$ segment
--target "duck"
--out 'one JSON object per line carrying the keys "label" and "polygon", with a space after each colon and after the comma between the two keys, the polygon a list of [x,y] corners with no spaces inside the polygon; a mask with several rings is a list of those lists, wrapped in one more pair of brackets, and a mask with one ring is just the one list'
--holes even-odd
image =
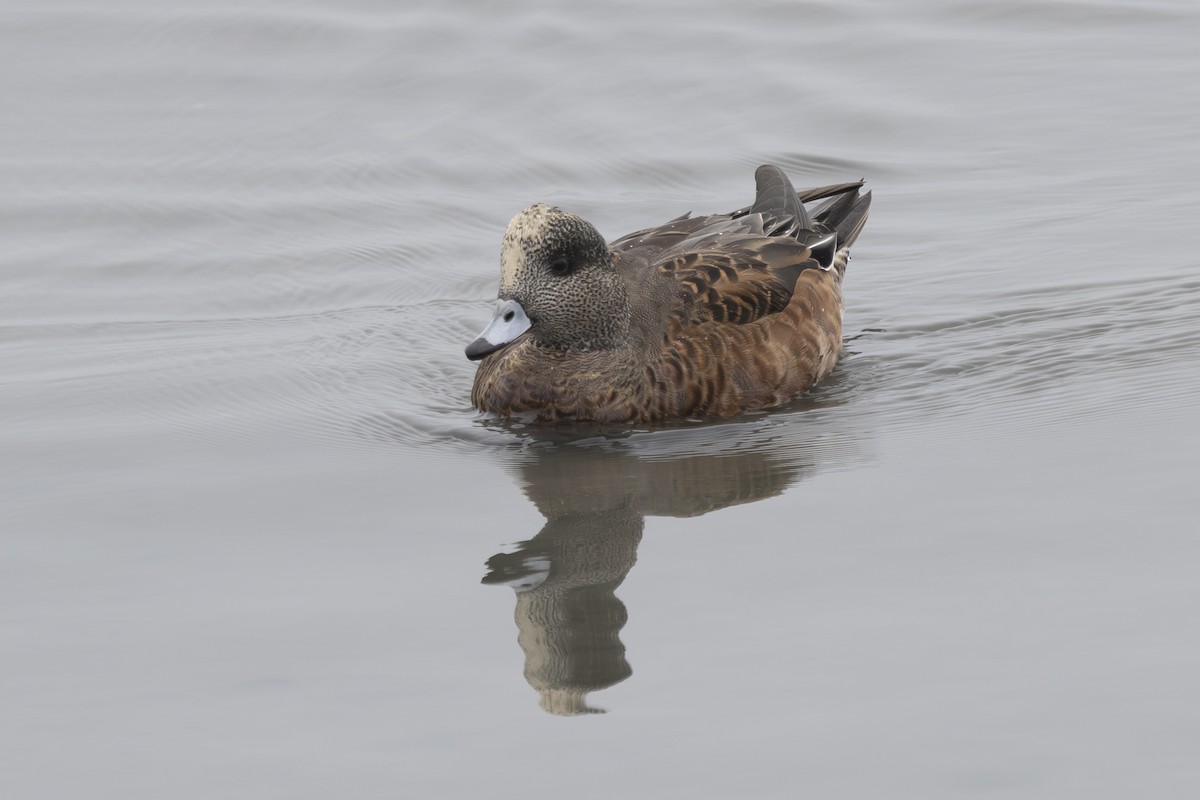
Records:
{"label": "duck", "polygon": [[679,217],[607,242],[593,225],[575,213],[539,202],[514,216],[501,239],[499,292],[491,322],[464,350],[468,359],[479,362],[471,393],[472,405],[489,416],[543,422],[645,423],[684,419],[722,418],[780,406],[808,391],[834,369],[842,350],[843,282],[851,248],[866,223],[872,197],[862,180],[796,191],[783,169],[768,163],[755,170],[756,192],[753,204],[730,213]]}

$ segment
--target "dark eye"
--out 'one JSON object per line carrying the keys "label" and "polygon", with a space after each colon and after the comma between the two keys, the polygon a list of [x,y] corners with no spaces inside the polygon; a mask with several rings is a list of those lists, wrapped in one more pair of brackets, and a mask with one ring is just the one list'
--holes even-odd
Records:
{"label": "dark eye", "polygon": [[571,273],[571,265],[569,260],[564,256],[559,256],[549,263],[549,268],[553,274],[562,276]]}

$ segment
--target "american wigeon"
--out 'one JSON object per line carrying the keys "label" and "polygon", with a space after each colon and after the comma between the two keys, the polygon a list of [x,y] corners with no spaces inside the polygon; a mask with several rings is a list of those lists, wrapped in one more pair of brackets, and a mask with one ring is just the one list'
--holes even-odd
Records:
{"label": "american wigeon", "polygon": [[[850,248],[867,220],[871,193],[860,194],[861,181],[796,192],[782,169],[765,164],[756,171],[757,194],[753,205],[728,214],[678,218],[660,226],[633,233],[608,244],[591,224],[574,214],[539,203],[513,218],[502,240],[499,300],[491,323],[465,350],[469,359],[482,359],[474,381],[471,401],[481,410],[503,416],[618,422],[729,415],[779,405],[803,393],[829,373],[841,353],[843,301],[841,286]],[[826,201],[809,210],[804,203]]]}

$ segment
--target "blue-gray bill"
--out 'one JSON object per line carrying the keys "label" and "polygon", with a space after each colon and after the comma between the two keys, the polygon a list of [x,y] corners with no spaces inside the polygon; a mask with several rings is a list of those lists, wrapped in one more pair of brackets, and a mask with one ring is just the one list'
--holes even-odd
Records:
{"label": "blue-gray bill", "polygon": [[492,320],[479,336],[466,347],[465,354],[469,360],[478,360],[496,351],[509,344],[531,327],[531,322],[520,303],[511,299],[500,299],[497,304]]}

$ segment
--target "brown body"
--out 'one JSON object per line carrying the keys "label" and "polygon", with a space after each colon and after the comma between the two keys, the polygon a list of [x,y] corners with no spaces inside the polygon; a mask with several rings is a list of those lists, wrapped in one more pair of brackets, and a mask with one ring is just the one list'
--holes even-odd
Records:
{"label": "brown body", "polygon": [[679,220],[619,239],[610,246],[611,265],[628,300],[628,322],[603,346],[566,347],[539,343],[536,317],[530,330],[484,358],[473,383],[472,402],[481,410],[504,416],[531,416],[543,420],[589,420],[601,422],[643,422],[673,418],[724,416],[781,405],[806,391],[830,372],[841,354],[843,302],[841,287],[849,247],[865,221],[870,195],[859,196],[857,183],[800,192],[799,202],[832,198],[810,215],[802,210],[800,224],[789,214],[763,207],[764,186],[760,175],[759,203],[733,214]]}
{"label": "brown body", "polygon": [[479,408],[505,417],[532,413],[543,420],[647,421],[671,418],[736,415],[744,410],[777,406],[805,392],[832,370],[840,355],[843,305],[839,275],[818,270],[807,270],[800,275],[786,309],[746,324],[730,324],[712,320],[693,322],[674,318],[658,338],[630,342],[619,349],[595,351],[567,351],[539,348],[529,337],[484,359],[475,378],[471,401]]}

